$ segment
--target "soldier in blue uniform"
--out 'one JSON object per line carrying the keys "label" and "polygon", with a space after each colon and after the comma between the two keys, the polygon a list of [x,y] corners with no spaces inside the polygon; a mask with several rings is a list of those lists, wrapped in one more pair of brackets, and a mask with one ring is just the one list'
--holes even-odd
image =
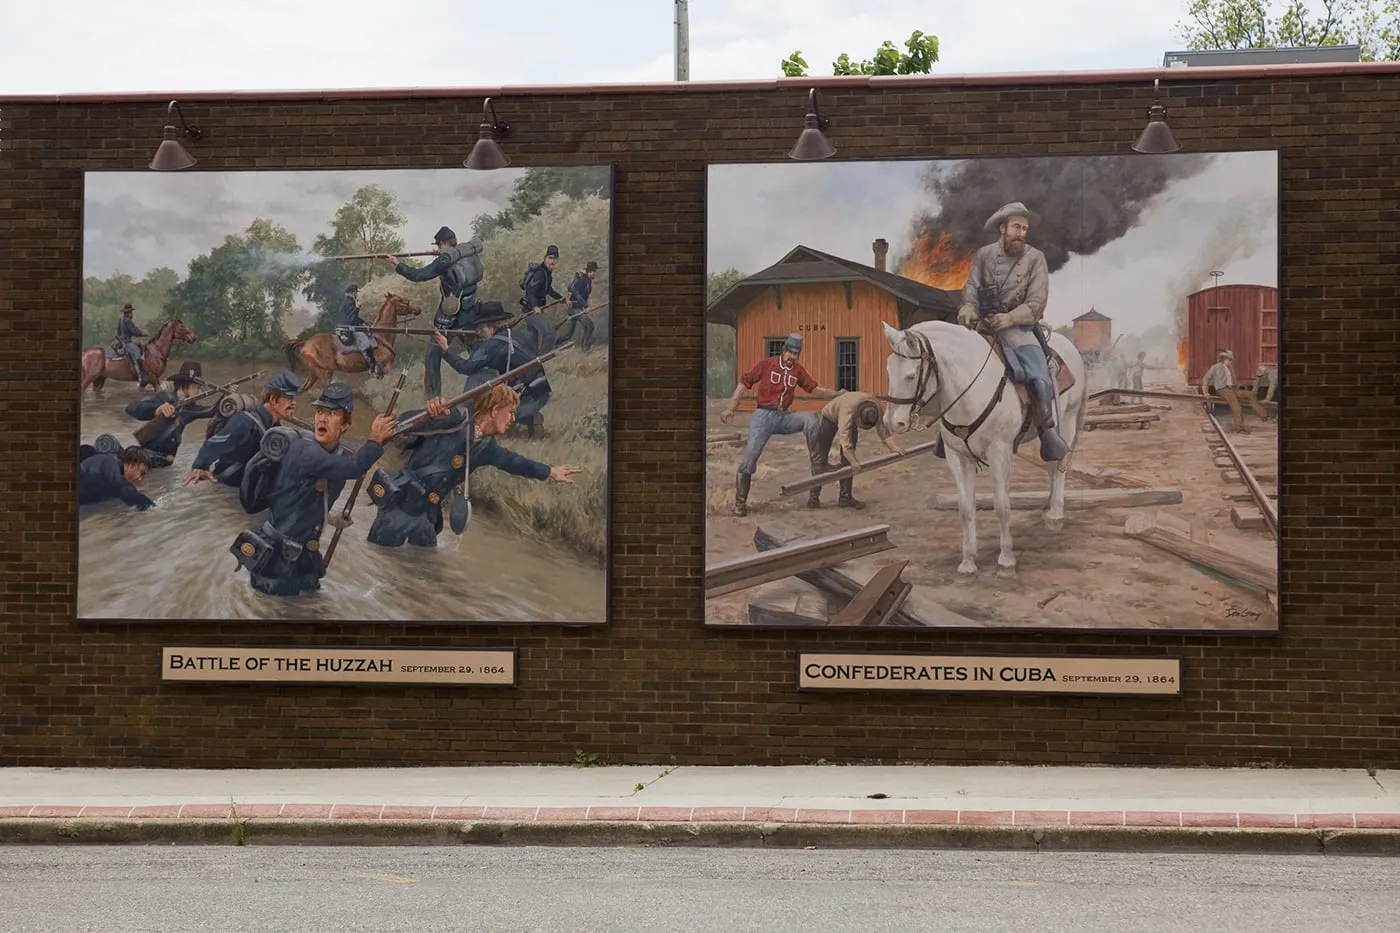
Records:
{"label": "soldier in blue uniform", "polygon": [[553,289],[552,274],[560,255],[556,245],[548,245],[542,262],[529,262],[520,284],[523,292],[520,304],[525,314],[524,322],[529,329],[534,343],[542,352],[546,352],[553,347],[555,340],[554,330],[541,310],[551,300],[561,300],[562,296]]}
{"label": "soldier in blue uniform", "polygon": [[148,381],[142,363],[142,348],[135,343],[135,338],[147,336],[135,325],[133,318],[134,308],[129,302],[123,305],[117,327],[115,341],[127,358],[137,379],[138,388],[144,387]]}
{"label": "soldier in blue uniform", "polygon": [[366,331],[353,328],[367,326],[360,315],[359,286],[353,283],[345,289],[345,295],[337,312],[335,331],[337,338],[349,349],[356,350],[364,356],[369,374],[382,378],[384,373],[373,355],[377,343],[373,335]]}
{"label": "soldier in blue uniform", "polygon": [[559,336],[558,340],[565,341],[572,339],[576,325],[582,330],[580,349],[587,353],[593,345],[595,325],[587,313],[591,295],[591,291],[598,267],[596,262],[590,260],[583,271],[576,272],[569,286],[569,298],[567,326]]}
{"label": "soldier in blue uniform", "polygon": [[128,416],[141,421],[150,421],[156,418],[169,419],[165,428],[143,445],[148,454],[150,468],[155,469],[169,466],[179,450],[185,427],[191,422],[212,417],[218,411],[215,406],[188,405],[177,413],[176,405],[200,393],[198,382],[202,377],[202,365],[197,361],[185,361],[171,379],[175,392],[160,391],[148,398],[138,399],[128,404],[124,410]]}
{"label": "soldier in blue uniform", "polygon": [[[481,259],[482,243],[475,237],[464,245],[458,245],[456,235],[450,228],[443,225],[435,235],[433,246],[439,254],[430,264],[422,268],[409,267],[390,255],[382,255],[380,259],[393,265],[400,276],[412,282],[424,282],[439,278],[441,294],[433,325],[438,330],[466,329],[473,326],[477,307],[476,290],[485,273]],[[432,397],[441,393],[441,349],[435,344],[429,346],[424,361],[426,394]]]}
{"label": "soldier in blue uniform", "polygon": [[80,506],[118,499],[142,512],[154,506],[154,501],[136,489],[145,479],[149,471],[148,453],[142,448],[135,446],[124,448],[120,455],[99,452],[87,445],[83,445],[78,474],[78,499]]}
{"label": "soldier in blue uniform", "polygon": [[[469,377],[467,388],[520,366],[541,354],[527,332],[498,326],[510,318],[499,301],[482,301],[478,311],[478,331],[484,339],[466,360],[446,349],[446,339],[440,334],[432,338],[443,351],[443,359],[458,373]],[[543,432],[543,422],[541,412],[549,400],[551,389],[542,367],[511,383],[521,401],[515,419],[527,427],[532,438]]]}
{"label": "soldier in blue uniform", "polygon": [[232,487],[240,486],[244,468],[259,448],[262,438],[268,429],[278,425],[294,411],[299,385],[297,378],[288,370],[281,370],[267,381],[259,406],[250,410],[237,412],[203,443],[182,483],[182,487],[208,480]]}
{"label": "soldier in blue uniform", "polygon": [[[254,589],[267,595],[291,596],[318,589],[326,568],[320,552],[320,536],[345,483],[364,475],[382,454],[382,444],[391,434],[396,421],[392,415],[380,414],[372,424],[367,442],[353,455],[339,445],[342,436],[351,425],[354,403],[353,392],[347,384],[336,382],[329,384],[312,404],[316,407],[314,433],[296,432],[272,474],[266,497],[268,520],[240,534],[230,548],[242,567],[248,569]],[[244,492],[262,478],[261,468],[252,464],[245,470]]]}
{"label": "soldier in blue uniform", "polygon": [[[520,399],[509,386],[498,385],[471,404],[449,408],[442,397],[427,400],[424,410],[433,418],[408,430],[403,435],[408,456],[402,469],[392,474],[380,468],[369,482],[369,494],[379,511],[367,537],[371,544],[393,548],[407,543],[419,547],[435,547],[443,525],[442,502],[452,496],[451,526],[454,533],[461,534],[467,523],[467,503],[463,487],[469,473],[488,465],[510,474],[540,481],[570,483],[581,468],[569,465],[550,466],[500,446],[496,439],[512,424]],[[401,417],[407,420],[420,412],[406,412]]]}

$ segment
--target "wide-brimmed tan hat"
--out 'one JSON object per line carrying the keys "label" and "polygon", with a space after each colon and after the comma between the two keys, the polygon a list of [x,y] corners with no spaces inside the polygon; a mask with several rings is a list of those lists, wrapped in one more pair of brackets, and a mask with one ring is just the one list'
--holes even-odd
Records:
{"label": "wide-brimmed tan hat", "polygon": [[989,218],[984,226],[987,231],[996,231],[1002,223],[1011,217],[1018,216],[1023,216],[1033,225],[1038,224],[1040,220],[1039,216],[1027,208],[1023,203],[1018,201],[1006,204]]}

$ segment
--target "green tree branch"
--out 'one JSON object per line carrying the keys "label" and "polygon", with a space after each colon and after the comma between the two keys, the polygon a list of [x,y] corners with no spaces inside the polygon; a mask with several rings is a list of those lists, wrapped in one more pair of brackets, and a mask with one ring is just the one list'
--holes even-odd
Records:
{"label": "green tree branch", "polygon": [[[904,44],[905,51],[901,52],[888,39],[876,50],[873,58],[853,63],[848,53],[841,53],[832,65],[832,74],[839,76],[864,75],[895,75],[928,74],[939,59],[939,41],[937,36],[915,30]],[[785,77],[808,77],[808,64],[799,51],[795,51],[779,65]]]}

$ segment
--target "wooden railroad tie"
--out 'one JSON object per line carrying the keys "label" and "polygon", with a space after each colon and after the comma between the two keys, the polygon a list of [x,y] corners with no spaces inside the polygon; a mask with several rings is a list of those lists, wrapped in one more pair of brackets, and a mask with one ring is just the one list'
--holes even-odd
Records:
{"label": "wooden railroad tie", "polygon": [[887,540],[889,525],[876,525],[813,540],[797,542],[758,553],[735,558],[707,566],[705,579],[706,599],[713,598],[807,572],[833,567],[852,559],[886,551],[895,546]]}
{"label": "wooden railroad tie", "polygon": [[[1071,511],[1095,508],[1111,508],[1174,505],[1183,502],[1182,491],[1175,487],[1141,489],[1124,488],[1116,489],[1088,489],[1064,490],[1064,508]],[[1049,491],[1012,492],[1009,497],[1012,510],[1034,510],[1046,508],[1049,503]],[[934,508],[941,510],[955,510],[959,508],[959,497],[955,494],[941,494],[935,499]],[[992,510],[994,506],[992,493],[979,493],[974,498],[976,510]]]}
{"label": "wooden railroad tie", "polygon": [[1125,523],[1124,534],[1211,570],[1247,586],[1273,593],[1278,592],[1277,555],[1276,546],[1255,541],[1231,538],[1225,541],[1203,525],[1160,511],[1132,514]]}

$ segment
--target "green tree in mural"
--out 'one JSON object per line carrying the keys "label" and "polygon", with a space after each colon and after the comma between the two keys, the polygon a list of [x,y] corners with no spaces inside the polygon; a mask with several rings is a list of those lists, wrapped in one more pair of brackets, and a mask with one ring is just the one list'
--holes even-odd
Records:
{"label": "green tree in mural", "polygon": [[1390,61],[1400,59],[1400,0],[1190,0],[1186,8],[1187,20],[1179,25],[1181,37],[1191,51],[1239,49],[1305,48],[1353,44],[1360,45],[1362,61]]}
{"label": "green tree in mural", "polygon": [[290,311],[308,272],[297,256],[301,251],[294,234],[266,219],[256,218],[242,235],[227,235],[223,244],[191,261],[187,278],[172,290],[166,312],[179,316],[201,335],[201,346],[207,355],[253,358],[280,350],[285,334],[282,320]]}
{"label": "green tree in mural", "polygon": [[[330,223],[330,232],[316,236],[312,249],[321,256],[394,253],[404,251],[405,246],[401,231],[407,219],[398,208],[395,196],[378,185],[368,185],[357,190],[350,200],[339,208]],[[328,330],[344,295],[344,288],[352,282],[362,286],[386,267],[372,259],[323,263],[312,267],[303,291],[306,298],[322,310],[312,328],[318,331]]]}
{"label": "green tree in mural", "polygon": [[[905,51],[900,51],[888,39],[878,48],[872,58],[853,63],[848,53],[841,53],[832,64],[832,74],[838,76],[867,75],[901,75],[928,74],[939,59],[939,41],[937,36],[915,30],[905,43]],[[808,75],[808,64],[803,58],[799,50],[781,62],[781,69],[785,77],[803,77]]]}
{"label": "green tree in mural", "polygon": [[[706,391],[708,397],[724,397],[732,393],[737,379],[736,332],[735,328],[725,324],[706,323]],[[708,306],[747,275],[732,266],[722,271],[708,275],[706,302]]]}
{"label": "green tree in mural", "polygon": [[134,320],[143,331],[151,332],[151,324],[165,318],[165,307],[171,291],[179,284],[179,274],[172,269],[163,267],[151,271],[139,281],[126,274],[118,274],[105,279],[87,277],[83,284],[83,346],[106,343],[112,339],[122,305],[130,301],[135,308]]}
{"label": "green tree in mural", "polygon": [[607,201],[611,198],[610,172],[607,166],[584,167],[550,167],[529,169],[515,182],[507,209],[492,215],[479,215],[472,225],[472,235],[484,240],[500,229],[508,230],[540,214],[552,199],[559,196],[572,200],[581,200],[592,195]]}

